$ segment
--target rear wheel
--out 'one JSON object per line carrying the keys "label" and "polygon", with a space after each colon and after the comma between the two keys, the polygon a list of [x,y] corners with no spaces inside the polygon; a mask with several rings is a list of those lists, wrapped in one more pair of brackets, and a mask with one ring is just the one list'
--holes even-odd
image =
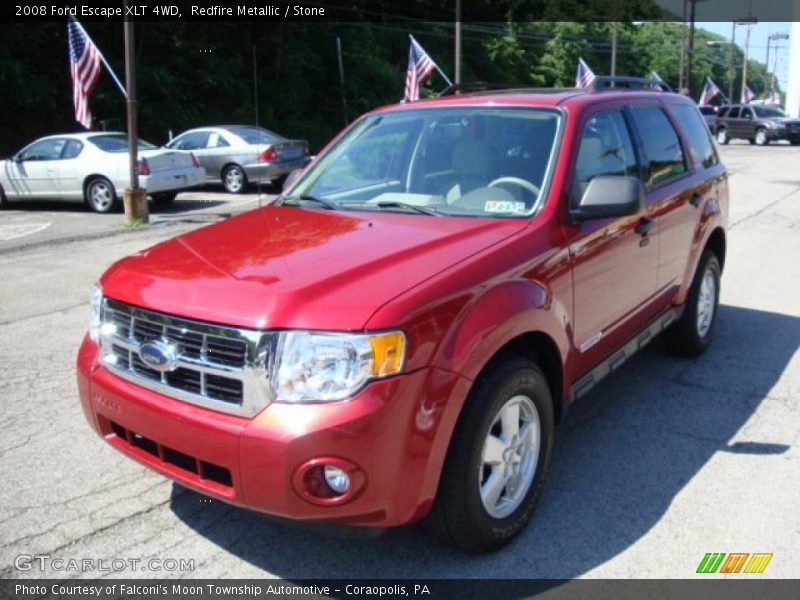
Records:
{"label": "rear wheel", "polygon": [[730,139],[727,128],[721,126],[717,131],[716,136],[717,142],[722,145],[727,145]]}
{"label": "rear wheel", "polygon": [[683,356],[696,356],[703,353],[712,342],[716,329],[719,298],[721,269],[717,256],[707,249],[702,256],[691,286],[684,311],[680,319],[666,330],[663,334],[665,345],[670,352]]}
{"label": "rear wheel", "polygon": [[761,146],[768,145],[769,141],[766,130],[764,128],[760,128],[756,130],[755,139],[755,144]]}
{"label": "rear wheel", "polygon": [[5,209],[8,207],[8,201],[4,191],[1,185],[0,186],[0,210]]}
{"label": "rear wheel", "polygon": [[451,441],[436,500],[429,519],[435,531],[444,542],[471,552],[489,552],[504,546],[523,530],[530,520],[544,483],[552,451],[554,422],[552,398],[544,375],[535,364],[511,354],[495,361],[478,381],[467,400]]}
{"label": "rear wheel", "polygon": [[91,209],[98,213],[109,213],[116,207],[117,201],[116,193],[113,184],[107,179],[103,177],[98,177],[91,180],[86,187],[85,198],[87,203]]}
{"label": "rear wheel", "polygon": [[224,171],[222,175],[223,185],[228,193],[238,194],[243,192],[247,183],[246,176],[242,168],[238,165],[229,165]]}

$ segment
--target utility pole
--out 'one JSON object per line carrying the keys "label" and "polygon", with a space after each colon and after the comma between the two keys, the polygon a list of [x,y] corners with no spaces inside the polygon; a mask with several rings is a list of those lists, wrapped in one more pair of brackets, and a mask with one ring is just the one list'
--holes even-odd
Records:
{"label": "utility pole", "polygon": [[343,111],[344,123],[346,127],[349,123],[345,87],[344,71],[342,51],[341,38],[337,35],[336,39],[339,75],[340,81],[341,96]]}
{"label": "utility pole", "polygon": [[728,101],[734,103],[733,96],[735,73],[734,61],[735,51],[735,38],[737,22],[734,20],[732,23],[732,28],[731,39],[729,49],[729,65],[728,70],[729,86]]}
{"label": "utility pole", "polygon": [[749,51],[749,44],[750,32],[752,24],[747,23],[746,27],[743,62],[742,69],[742,84],[741,89],[740,102],[744,102],[745,96],[745,91],[747,79],[747,71]]}
{"label": "utility pole", "polygon": [[254,103],[254,115],[256,128],[259,126],[258,91],[257,64],[257,47],[255,39],[255,33],[254,33],[252,49],[253,69],[253,81]]}
{"label": "utility pole", "polygon": [[455,7],[455,42],[454,81],[456,85],[461,84],[461,68],[462,50],[461,27],[462,7],[461,0],[456,0]]}
{"label": "utility pole", "polygon": [[685,70],[686,56],[687,34],[686,22],[687,18],[687,4],[688,0],[683,0],[683,10],[681,26],[681,47],[680,54],[679,77],[678,92],[682,93],[685,86]]}
{"label": "utility pole", "polygon": [[693,63],[694,41],[695,19],[696,12],[695,12],[697,0],[690,0],[690,24],[688,42],[688,47],[686,65],[686,71],[685,86],[688,95],[691,95],[692,81],[692,67]]}
{"label": "utility pole", "polygon": [[[124,22],[125,67],[127,96],[127,132],[129,152],[129,187],[124,190],[123,197],[126,219],[128,224],[148,223],[149,219],[146,191],[139,187],[137,116],[136,70],[134,40],[134,23],[127,16]],[[127,10],[128,0],[124,4]]]}
{"label": "utility pole", "polygon": [[617,35],[618,19],[617,14],[618,4],[618,0],[614,0],[612,12],[612,39],[611,62],[611,67],[610,72],[612,78],[616,75],[617,49]]}

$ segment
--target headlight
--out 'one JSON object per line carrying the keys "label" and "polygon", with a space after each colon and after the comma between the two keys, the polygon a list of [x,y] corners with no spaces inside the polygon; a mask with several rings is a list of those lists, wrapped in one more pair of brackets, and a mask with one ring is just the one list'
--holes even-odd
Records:
{"label": "headlight", "polygon": [[102,323],[102,309],[103,295],[102,288],[99,284],[95,284],[91,293],[90,307],[91,311],[90,316],[89,333],[90,337],[94,342],[98,342],[100,335],[100,330]]}
{"label": "headlight", "polygon": [[370,380],[390,376],[401,372],[404,364],[406,336],[398,331],[373,334],[359,334],[292,331],[281,333],[277,347],[277,358],[274,368],[272,380],[275,402],[313,402],[342,400],[356,393]]}

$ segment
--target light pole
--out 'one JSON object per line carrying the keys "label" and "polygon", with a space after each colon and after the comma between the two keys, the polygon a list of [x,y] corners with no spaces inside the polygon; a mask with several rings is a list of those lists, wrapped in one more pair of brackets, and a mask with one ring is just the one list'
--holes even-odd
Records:
{"label": "light pole", "polygon": [[[789,34],[784,32],[770,34],[768,37],[766,60],[765,64],[767,71],[767,86],[771,93],[774,92],[775,86],[775,72],[777,69],[777,56],[779,47],[777,42],[780,40],[785,40],[789,39]],[[770,47],[773,40],[775,41],[775,50],[774,67],[770,74]]]}

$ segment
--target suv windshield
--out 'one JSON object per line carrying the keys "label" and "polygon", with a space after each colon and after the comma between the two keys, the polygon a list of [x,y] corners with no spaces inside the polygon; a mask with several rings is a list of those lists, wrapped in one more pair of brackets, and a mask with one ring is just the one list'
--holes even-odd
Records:
{"label": "suv windshield", "polygon": [[753,109],[758,117],[763,118],[781,118],[786,116],[784,112],[780,108],[774,107],[768,107],[752,106]]}
{"label": "suv windshield", "polygon": [[561,117],[557,110],[487,107],[464,107],[403,110],[367,116],[355,124],[303,177],[290,191],[290,199],[306,197],[322,198],[344,209],[371,210],[394,210],[419,214],[432,213],[474,216],[524,216],[532,214],[541,202],[554,160],[554,148]]}

